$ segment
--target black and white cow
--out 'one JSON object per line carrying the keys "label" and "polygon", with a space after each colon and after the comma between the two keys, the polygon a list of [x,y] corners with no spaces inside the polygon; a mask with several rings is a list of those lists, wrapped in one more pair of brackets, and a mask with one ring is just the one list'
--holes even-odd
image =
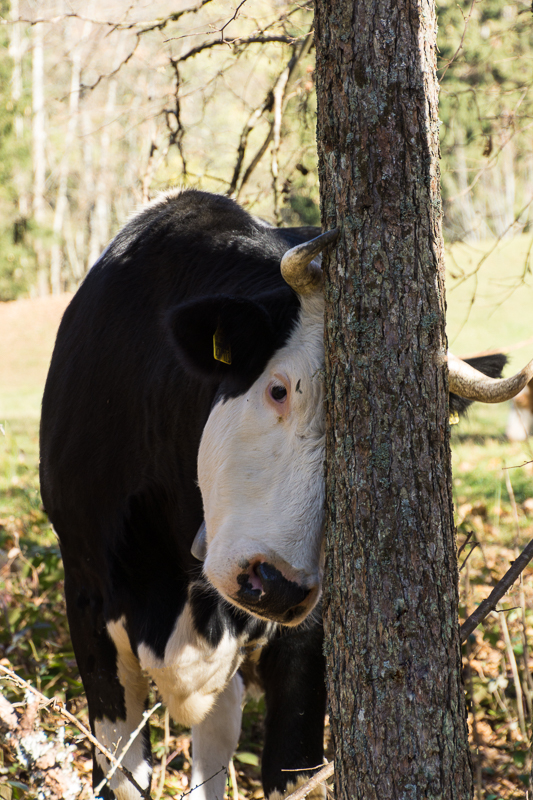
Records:
{"label": "black and white cow", "polygon": [[[267,698],[262,774],[266,797],[281,798],[322,762],[325,697],[321,622],[318,607],[321,586],[324,488],[323,303],[318,253],[336,236],[329,233],[302,245],[320,232],[315,229],[276,230],[263,225],[226,198],[191,190],[171,193],[148,206],[124,227],[89,273],[62,319],[43,399],[41,434],[41,485],[44,504],[60,540],[65,569],[65,589],[72,640],[88,700],[91,725],[100,742],[118,752],[142,719],[151,677],[175,721],[192,727],[194,800],[223,800],[226,768],[238,741],[245,688],[259,686]],[[450,360],[451,389],[471,399],[501,399],[502,390],[463,363]],[[143,788],[150,786],[150,742],[146,729],[129,750],[123,762]],[[134,800],[140,793],[119,773],[100,797]],[[98,783],[110,765],[96,752],[93,780]],[[503,363],[489,360],[480,367],[498,374]]]}

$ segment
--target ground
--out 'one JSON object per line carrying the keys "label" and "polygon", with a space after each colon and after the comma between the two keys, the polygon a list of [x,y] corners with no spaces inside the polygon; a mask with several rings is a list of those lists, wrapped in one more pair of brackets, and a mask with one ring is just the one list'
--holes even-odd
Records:
{"label": "ground", "polygon": [[[62,569],[57,542],[41,506],[38,485],[38,423],[40,398],[56,330],[70,295],[0,304],[0,572],[0,664],[13,669],[47,695],[67,701],[69,710],[86,723],[85,703],[68,634],[62,590]],[[478,408],[452,431],[455,499],[459,545],[461,614],[462,619],[479,604],[533,534],[533,454],[531,444],[508,444],[503,437],[507,407]],[[530,566],[500,605],[501,612],[492,614],[464,646],[464,677],[469,705],[469,716],[478,800],[523,798],[530,768],[528,746],[533,716],[532,646],[533,642],[533,570]],[[156,763],[152,797],[176,798],[187,790],[190,773],[190,732],[173,725],[161,707],[153,716],[152,740]],[[259,767],[263,705],[252,700],[245,709],[243,735],[234,760],[236,783],[227,790],[236,799],[262,798]],[[0,797],[4,799],[34,797],[30,775],[12,761],[6,748],[0,747]],[[66,726],[66,738],[74,744],[74,762],[83,784],[82,798],[88,798],[91,759],[86,740],[73,725]],[[457,354],[481,350],[473,333],[462,334],[462,309],[451,314],[450,334],[458,341]],[[533,336],[530,314],[517,323],[522,307],[509,310],[515,325],[503,344],[511,345]],[[41,711],[43,730],[53,732],[62,722],[57,714]],[[23,694],[8,681],[1,681],[2,691],[11,702],[23,701]],[[528,345],[516,353],[516,363],[530,356]],[[464,274],[468,260],[459,254],[456,260]],[[526,302],[519,291],[515,302]],[[526,280],[521,289],[527,292],[531,291]]]}

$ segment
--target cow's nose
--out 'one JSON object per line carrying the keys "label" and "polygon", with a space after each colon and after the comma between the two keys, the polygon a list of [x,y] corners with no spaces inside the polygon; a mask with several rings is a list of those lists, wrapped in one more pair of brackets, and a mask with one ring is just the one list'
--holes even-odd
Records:
{"label": "cow's nose", "polygon": [[240,588],[235,599],[241,604],[258,614],[286,624],[305,614],[306,608],[302,605],[311,592],[310,588],[287,578],[272,564],[265,561],[252,563],[247,571],[242,573],[236,578]]}

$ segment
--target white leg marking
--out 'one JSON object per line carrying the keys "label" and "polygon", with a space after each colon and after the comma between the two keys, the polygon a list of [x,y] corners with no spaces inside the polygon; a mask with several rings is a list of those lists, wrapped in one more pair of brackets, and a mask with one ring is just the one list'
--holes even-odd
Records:
{"label": "white leg marking", "polygon": [[200,724],[192,727],[193,761],[191,783],[191,800],[223,800],[226,782],[228,764],[236,748],[240,734],[244,685],[239,674],[235,674],[229,684],[218,698],[210,713]]}
{"label": "white leg marking", "polygon": [[[124,689],[126,712],[126,719],[113,722],[106,718],[95,721],[95,732],[98,739],[110,752],[118,757],[134,731],[141,721],[148,690],[148,679],[143,675],[138,661],[132,651],[122,620],[108,623],[108,631],[117,649],[117,669],[119,680]],[[148,788],[151,780],[151,766],[144,758],[143,733],[141,732],[130,747],[122,763],[132,774],[142,788]],[[141,796],[121,772],[116,772],[110,782],[110,787],[115,793],[118,800],[138,800]],[[111,766],[102,754],[98,753],[96,758],[105,775]]]}

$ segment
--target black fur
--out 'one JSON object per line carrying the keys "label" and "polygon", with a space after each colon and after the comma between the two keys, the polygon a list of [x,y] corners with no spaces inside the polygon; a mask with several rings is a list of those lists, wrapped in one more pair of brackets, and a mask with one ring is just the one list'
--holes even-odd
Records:
{"label": "black fur", "polygon": [[[226,603],[206,583],[189,549],[203,517],[196,472],[197,447],[215,395],[234,395],[246,390],[290,334],[299,312],[299,299],[280,276],[280,259],[288,247],[316,236],[315,228],[282,232],[260,225],[229,199],[189,190],[147,208],[125,226],[94,265],[65,313],[58,334],[43,399],[41,431],[41,487],[44,504],[58,534],[65,564],[67,607],[74,648],[87,695],[91,722],[105,715],[112,720],[125,718],[124,694],[116,673],[116,652],[104,626],[124,615],[133,651],[144,641],[160,658],[191,587],[191,606],[196,628],[214,646],[226,631],[256,639],[265,633],[267,625]],[[212,336],[220,326],[232,349],[232,365],[213,360]],[[320,661],[321,636],[312,639]],[[271,777],[281,785],[287,777],[283,774]],[[105,788],[103,798],[113,798],[113,793]]]}
{"label": "black fur", "polygon": [[[196,469],[199,441],[215,397],[239,395],[253,383],[275,351],[286,342],[299,313],[299,298],[280,277],[280,258],[289,247],[318,235],[316,228],[278,230],[262,226],[228,198],[188,190],[149,207],[125,226],[92,268],[65,313],[58,334],[43,399],[41,431],[41,487],[44,504],[58,534],[65,566],[68,615],[75,652],[87,695],[91,723],[104,715],[113,721],[125,717],[124,692],[116,674],[116,651],[105,625],[124,616],[133,651],[146,642],[160,658],[189,592],[195,629],[215,646],[226,631],[256,641],[271,627],[224,602],[205,581],[190,548],[203,516]],[[266,792],[284,789],[297,775],[321,763],[325,697],[321,622],[316,616],[298,628],[276,632],[258,662],[267,704],[263,777]],[[231,350],[231,365],[213,359],[213,333],[218,329]],[[485,373],[498,375],[505,361],[498,355],[474,363]],[[450,396],[451,407],[463,411],[469,402]],[[293,591],[270,575],[275,590]],[[107,787],[102,796],[109,800],[114,796]],[[94,780],[102,776],[97,766]]]}

